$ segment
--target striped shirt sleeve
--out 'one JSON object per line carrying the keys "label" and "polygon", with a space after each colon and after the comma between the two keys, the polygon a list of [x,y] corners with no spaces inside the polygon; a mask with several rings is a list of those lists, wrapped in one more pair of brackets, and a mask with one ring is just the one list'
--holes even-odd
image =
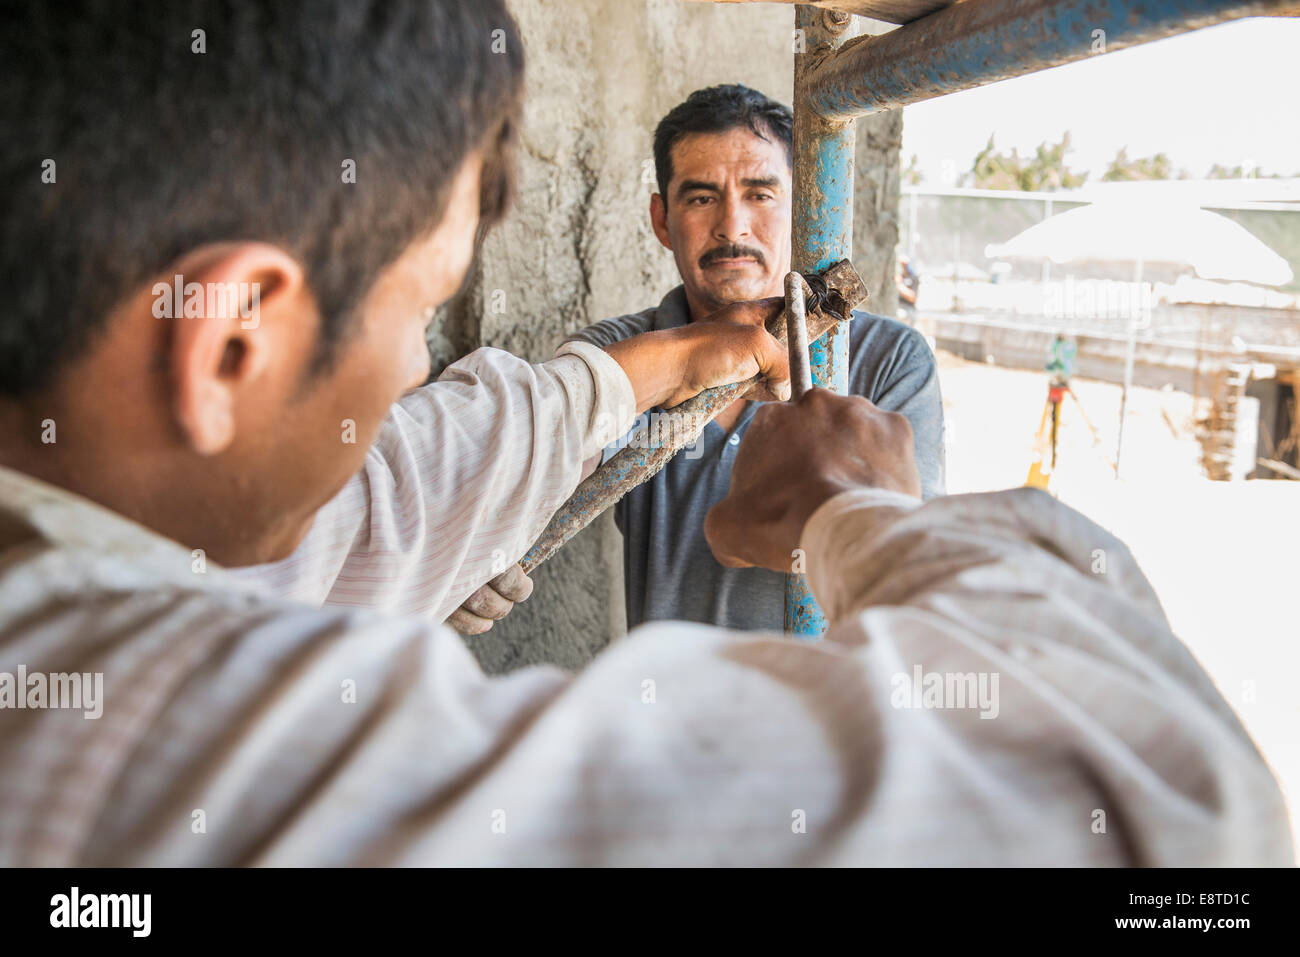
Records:
{"label": "striped shirt sleeve", "polygon": [[635,398],[629,380],[616,361],[592,344],[568,341],[548,363],[532,364],[497,349],[480,349],[448,367],[438,380],[408,394],[391,410],[359,473],[319,512],[311,530],[288,560],[234,571],[277,596],[315,604],[367,607],[442,620],[479,586],[522,557],[551,516],[580,483],[582,463],[630,427],[635,417]]}

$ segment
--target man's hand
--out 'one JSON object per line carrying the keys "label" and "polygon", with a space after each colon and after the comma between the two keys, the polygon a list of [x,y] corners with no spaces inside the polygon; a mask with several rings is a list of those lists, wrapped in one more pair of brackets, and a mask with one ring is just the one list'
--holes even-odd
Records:
{"label": "man's hand", "polygon": [[[713,337],[718,331],[709,329],[706,325],[716,323],[752,327],[764,331],[759,338],[765,356],[773,343],[779,352],[780,362],[770,372],[764,369],[757,372],[763,376],[757,385],[740,398],[762,401],[787,401],[790,396],[788,361],[788,349],[766,332],[766,326],[783,312],[786,303],[782,296],[730,304],[711,314],[700,322],[690,324],[698,335]],[[700,350],[695,353],[696,367],[685,370],[685,389],[689,394],[683,396],[682,401],[701,391],[737,380],[732,377],[709,382],[710,373],[716,373],[716,356],[709,356],[705,349],[702,364]]]}
{"label": "man's hand", "polygon": [[507,616],[514,607],[514,603],[526,600],[532,594],[533,582],[517,563],[473,593],[447,620],[447,624],[462,635],[479,635],[490,630],[494,622]]}
{"label": "man's hand", "polygon": [[638,414],[652,407],[671,408],[707,389],[745,380],[756,375],[763,377],[748,398],[777,399],[789,396],[788,352],[764,327],[765,322],[780,314],[784,304],[781,298],[731,304],[703,321],[672,329],[645,333],[614,343],[605,349],[625,370],[636,394]]}
{"label": "man's hand", "polygon": [[796,403],[767,404],[757,412],[736,455],[728,496],[710,510],[705,521],[705,535],[718,562],[729,567],[759,566],[788,573],[806,521],[821,504],[839,492],[866,486],[892,490],[920,498],[920,477],[915,463],[911,425],[902,414],[883,411],[861,396],[838,396],[822,388],[813,388]]}

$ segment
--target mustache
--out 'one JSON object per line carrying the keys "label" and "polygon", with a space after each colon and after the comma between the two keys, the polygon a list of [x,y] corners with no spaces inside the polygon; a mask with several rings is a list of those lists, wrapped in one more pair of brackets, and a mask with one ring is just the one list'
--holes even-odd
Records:
{"label": "mustache", "polygon": [[720,246],[709,251],[700,257],[698,264],[700,268],[704,268],[722,259],[753,258],[760,267],[766,265],[765,257],[760,249],[733,243]]}

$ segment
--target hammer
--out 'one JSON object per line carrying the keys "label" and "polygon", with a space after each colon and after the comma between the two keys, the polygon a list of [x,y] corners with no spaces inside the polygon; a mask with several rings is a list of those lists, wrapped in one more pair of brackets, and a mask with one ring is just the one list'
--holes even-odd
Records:
{"label": "hammer", "polygon": [[806,315],[806,284],[801,275],[792,271],[785,277],[785,289],[786,307],[785,312],[788,346],[791,389],[790,401],[795,402],[812,387],[812,381]]}

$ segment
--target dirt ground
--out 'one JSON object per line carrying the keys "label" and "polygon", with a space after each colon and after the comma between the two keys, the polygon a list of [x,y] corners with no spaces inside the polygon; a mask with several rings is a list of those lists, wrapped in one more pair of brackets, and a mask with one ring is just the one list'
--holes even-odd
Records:
{"label": "dirt ground", "polygon": [[[1113,461],[1121,390],[1118,385],[1075,378],[1073,386],[1083,410],[1101,436],[1096,447],[1076,405],[1067,399],[1064,407],[1053,492],[1127,543],[1159,595],[1172,627],[1201,662],[1240,717],[1287,794],[1295,834],[1300,817],[1300,603],[1300,482],[1274,481],[1211,482],[1201,475],[1198,447],[1190,428],[1191,396],[1185,393],[1138,388],[1130,392],[1119,480],[1107,460]],[[1025,484],[1047,390],[1047,374],[969,362],[940,351],[940,377],[948,426],[947,456],[949,493],[983,491]]]}

